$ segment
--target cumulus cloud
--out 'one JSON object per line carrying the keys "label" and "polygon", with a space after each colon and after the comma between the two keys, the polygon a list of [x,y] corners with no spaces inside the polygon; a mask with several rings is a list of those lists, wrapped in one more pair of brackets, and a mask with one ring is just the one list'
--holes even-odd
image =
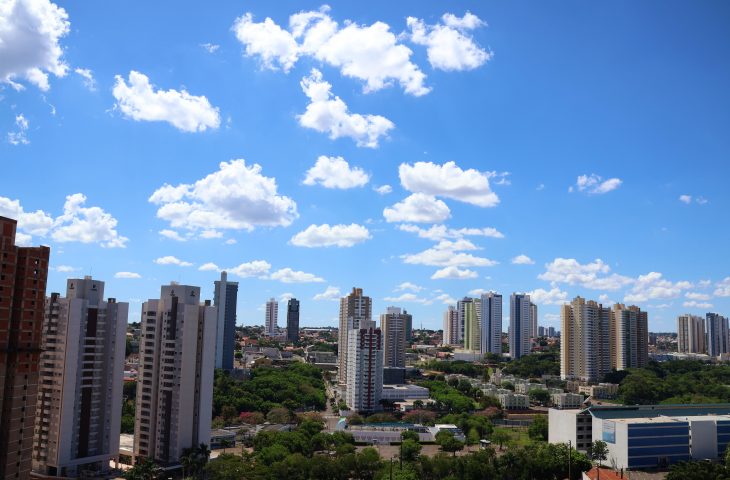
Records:
{"label": "cumulus cloud", "polygon": [[633,279],[617,274],[609,274],[611,268],[600,259],[596,259],[592,262],[585,264],[579,263],[576,259],[568,258],[555,258],[552,263],[546,264],[546,271],[538,276],[538,278],[553,283],[566,283],[570,285],[578,285],[592,289],[617,290],[629,284],[633,283]]}
{"label": "cumulus cloud", "polygon": [[529,256],[522,254],[521,254],[511,259],[513,260],[511,262],[512,264],[523,265],[530,265],[536,263]]}
{"label": "cumulus cloud", "polygon": [[410,290],[414,292],[419,292],[425,288],[409,282],[403,282],[396,287],[395,291],[401,291]]}
{"label": "cumulus cloud", "polygon": [[684,194],[679,196],[679,200],[684,203],[686,204],[690,204],[692,201],[692,197],[693,196]]}
{"label": "cumulus cloud", "polygon": [[699,302],[692,300],[691,301],[687,301],[683,302],[683,306],[685,307],[703,309],[708,309],[713,307],[713,304],[708,302]]}
{"label": "cumulus cloud", "polygon": [[173,240],[181,242],[184,242],[188,239],[180,235],[180,233],[174,230],[167,229],[159,230],[159,234],[164,237]]}
{"label": "cumulus cloud", "polygon": [[119,234],[116,230],[118,222],[113,216],[99,207],[85,207],[87,197],[80,193],[67,196],[63,209],[63,214],[54,220],[51,238],[58,242],[98,243],[104,248],[124,248],[129,239]]}
{"label": "cumulus cloud", "polygon": [[504,234],[492,227],[474,228],[465,228],[455,229],[449,228],[444,225],[434,225],[428,229],[424,229],[414,225],[406,224],[402,224],[397,227],[401,230],[412,233],[416,233],[419,237],[437,241],[445,239],[459,239],[468,236],[481,236],[500,239],[504,238]]}
{"label": "cumulus cloud", "polygon": [[281,69],[288,73],[300,57],[306,56],[339,69],[342,75],[364,81],[363,90],[367,93],[390,86],[397,81],[406,92],[417,97],[431,91],[424,84],[426,76],[410,59],[412,52],[408,47],[400,43],[398,37],[391,32],[388,24],[378,21],[367,27],[348,20],[341,29],[328,13],[329,7],[324,7],[317,11],[301,12],[290,16],[288,30],[278,25],[270,17],[256,23],[248,12],[234,21],[233,32],[245,48],[245,55],[259,58],[263,67],[270,69]]}
{"label": "cumulus cloud", "polygon": [[399,170],[400,182],[405,189],[414,193],[418,193],[449,198],[482,207],[489,207],[496,206],[499,202],[498,196],[490,189],[489,180],[489,174],[472,169],[462,170],[455,162],[451,161],[441,165],[430,162],[417,162],[412,165],[404,163],[400,165]]}
{"label": "cumulus cloud", "polygon": [[280,281],[284,283],[313,283],[324,282],[324,279],[313,274],[300,271],[295,271],[288,267],[277,270],[268,277],[271,279]]}
{"label": "cumulus cloud", "polygon": [[215,53],[220,47],[221,46],[217,44],[207,43],[203,43],[199,46],[211,54]]}
{"label": "cumulus cloud", "polygon": [[478,276],[477,272],[467,269],[459,269],[458,267],[450,266],[436,271],[431,277],[431,279],[461,279],[459,280],[477,278]]}
{"label": "cumulus cloud", "polygon": [[730,277],[726,277],[720,281],[716,284],[716,288],[713,294],[718,297],[730,297]]}
{"label": "cumulus cloud", "polygon": [[700,300],[705,301],[710,300],[711,296],[708,294],[701,293],[695,292],[687,292],[686,294],[685,292],[685,297],[691,300]]}
{"label": "cumulus cloud", "polygon": [[323,300],[338,301],[342,295],[340,289],[337,287],[332,286],[328,286],[325,291],[317,294],[313,298],[313,300]]}
{"label": "cumulus cloud", "polygon": [[528,293],[532,302],[537,304],[558,305],[562,305],[568,301],[568,293],[563,291],[556,287],[550,290],[546,290],[541,288],[536,289]]}
{"label": "cumulus cloud", "polygon": [[29,128],[29,122],[22,113],[15,116],[15,126],[16,130],[7,133],[7,139],[9,143],[15,146],[20,145],[28,145],[30,142],[27,137],[27,131]]}
{"label": "cumulus cloud", "polygon": [[93,73],[90,69],[84,68],[75,68],[74,72],[80,76],[83,80],[84,85],[88,90],[92,91],[96,91],[96,82]]}
{"label": "cumulus cloud", "polygon": [[344,101],[331,93],[331,84],[323,80],[321,72],[313,68],[310,75],[303,78],[300,84],[304,92],[310,101],[306,108],[305,112],[297,117],[301,126],[312,129],[322,133],[328,133],[330,139],[348,137],[354,140],[359,147],[377,148],[381,137],[385,137],[395,125],[388,118],[378,115],[350,113],[348,108]]}
{"label": "cumulus cloud", "polygon": [[287,293],[284,293],[279,296],[279,300],[283,302],[287,302],[291,299],[294,298],[294,294],[289,292],[285,292]]}
{"label": "cumulus cloud", "polygon": [[434,196],[421,193],[414,193],[402,201],[384,209],[383,214],[387,222],[441,223],[450,217],[450,211],[447,205],[442,201],[435,198]]}
{"label": "cumulus cloud", "polygon": [[707,199],[701,196],[697,197],[693,197],[692,195],[684,194],[679,196],[679,200],[683,203],[688,205],[693,203],[693,201],[698,204],[700,205],[704,205],[708,203]]}
{"label": "cumulus cloud", "polygon": [[7,0],[0,3],[0,81],[7,83],[18,91],[24,87],[15,80],[24,79],[46,92],[49,88],[48,73],[61,77],[66,75],[68,67],[62,59],[63,51],[60,41],[70,30],[67,11],[48,0]]}
{"label": "cumulus cloud", "polygon": [[255,164],[248,166],[243,159],[220,163],[219,170],[192,184],[182,184],[175,186],[166,184],[154,192],[148,200],[152,203],[158,205],[157,217],[169,222],[173,228],[183,228],[193,231],[220,229],[244,230],[251,231],[257,226],[288,226],[298,216],[295,203],[291,198],[277,194],[276,179],[262,176],[262,166]]}
{"label": "cumulus cloud", "polygon": [[443,240],[434,246],[428,249],[418,253],[401,255],[403,262],[407,264],[412,264],[442,267],[488,267],[496,265],[496,261],[487,258],[479,257],[463,252],[478,249],[475,245],[467,240],[459,240],[455,241]]}
{"label": "cumulus cloud", "polygon": [[419,297],[412,293],[404,293],[399,296],[395,297],[391,296],[384,297],[384,301],[394,303],[400,303],[404,302],[413,303],[419,303],[428,305],[432,303],[427,299]]}
{"label": "cumulus cloud", "polygon": [[327,247],[331,246],[344,247],[351,247],[372,238],[367,228],[354,223],[349,225],[340,224],[330,226],[329,224],[317,225],[311,225],[304,230],[293,236],[290,243],[296,246],[307,247]]}
{"label": "cumulus cloud", "polygon": [[449,13],[442,16],[441,23],[430,25],[425,24],[423,20],[412,17],[407,17],[407,24],[411,32],[410,39],[413,43],[427,47],[427,56],[432,68],[448,71],[474,70],[490,60],[493,55],[479,46],[474,40],[470,32],[487,24],[468,11],[462,18]]}
{"label": "cumulus cloud", "polygon": [[164,256],[158,258],[154,260],[154,263],[161,265],[175,265],[183,267],[188,267],[193,265],[191,262],[183,261],[174,256]]}
{"label": "cumulus cloud", "polygon": [[382,185],[374,188],[374,191],[381,195],[385,195],[390,193],[392,192],[392,188],[391,186],[386,184],[387,185]]}
{"label": "cumulus cloud", "polygon": [[207,262],[202,265],[197,269],[200,271],[220,271],[219,267],[214,263],[210,262]]}
{"label": "cumulus cloud", "polygon": [[602,177],[594,173],[589,175],[581,175],[577,178],[576,185],[569,188],[569,192],[577,191],[589,194],[604,194],[619,188],[622,183],[622,180],[618,178],[612,178],[604,180]]}
{"label": "cumulus cloud", "polygon": [[314,166],[307,171],[303,183],[310,186],[319,184],[327,188],[348,189],[357,187],[361,187],[368,183],[370,176],[362,169],[358,167],[351,167],[346,160],[341,157],[335,157],[319,156]]}
{"label": "cumulus cloud", "polygon": [[76,268],[71,266],[65,265],[60,265],[54,268],[57,272],[67,273],[73,272],[79,269]]}
{"label": "cumulus cloud", "polygon": [[137,279],[142,278],[140,274],[134,272],[122,271],[120,272],[116,272],[114,276],[114,278],[121,279]]}
{"label": "cumulus cloud", "polygon": [[147,76],[134,70],[129,73],[128,84],[121,75],[115,76],[116,82],[112,92],[117,102],[114,107],[118,109],[127,117],[137,121],[166,121],[181,131],[190,132],[202,132],[209,128],[216,129],[220,126],[219,108],[212,106],[205,96],[194,96],[183,90],[179,91],[172,89],[166,91],[154,89]]}
{"label": "cumulus cloud", "polygon": [[250,262],[242,263],[238,266],[226,269],[227,272],[242,278],[257,277],[264,278],[271,268],[271,264],[263,260],[255,260]]}
{"label": "cumulus cloud", "polygon": [[658,272],[651,272],[645,275],[640,275],[634,282],[630,292],[625,295],[624,300],[628,302],[643,302],[649,300],[671,298],[679,297],[683,291],[693,287],[691,283],[687,281],[672,282],[664,278],[662,274]]}

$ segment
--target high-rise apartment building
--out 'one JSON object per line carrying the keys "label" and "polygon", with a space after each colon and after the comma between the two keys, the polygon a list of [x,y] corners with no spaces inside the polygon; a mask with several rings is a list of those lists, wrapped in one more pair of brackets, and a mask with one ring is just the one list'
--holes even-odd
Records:
{"label": "high-rise apartment building", "polygon": [[444,313],[443,316],[443,332],[442,345],[457,345],[459,342],[458,338],[459,336],[459,325],[458,312],[455,307],[450,305]]}
{"label": "high-rise apartment building", "polygon": [[287,303],[287,341],[294,343],[298,341],[299,335],[300,302],[295,298],[290,298]]}
{"label": "high-rise apartment building", "polygon": [[534,303],[530,303],[530,328],[529,334],[530,338],[538,338],[538,306]]}
{"label": "high-rise apartment building", "polygon": [[124,367],[126,331],[128,316],[128,303],[117,303],[113,297],[104,302],[104,282],[87,277],[80,279],[68,279],[65,298],[54,292],[46,301],[46,311],[43,329],[43,347],[35,424],[35,432],[32,467],[35,472],[46,476],[75,477],[98,474],[108,471],[110,461],[118,455],[121,423],[122,381]]}
{"label": "high-rise apartment building", "polygon": [[154,459],[160,466],[177,465],[183,450],[203,443],[210,444],[210,438],[217,314],[216,308],[208,302],[200,303],[200,287],[173,284],[161,287],[161,298],[149,300],[142,305],[139,356],[140,360],[136,404],[134,447],[135,456]]}
{"label": "high-rise apartment building", "polygon": [[678,353],[697,353],[702,354],[706,353],[706,339],[705,322],[702,317],[689,314],[679,315],[677,320],[678,348]]}
{"label": "high-rise apartment building", "polygon": [[30,476],[38,382],[47,276],[50,251],[49,247],[19,247],[15,245],[16,220],[0,217],[0,480],[11,479],[26,479]]}
{"label": "high-rise apartment building", "polygon": [[[479,314],[481,311],[481,302],[470,297],[466,297],[457,302],[457,308],[460,326],[463,327],[463,342],[465,351],[479,352],[481,347],[481,332]],[[479,305],[477,310],[477,303]]]}
{"label": "high-rise apartment building", "polygon": [[481,354],[491,353],[501,355],[502,351],[502,295],[494,292],[489,292],[481,295],[480,303],[481,305],[480,313],[481,319],[480,348],[479,350]]}
{"label": "high-rise apartment building", "polygon": [[706,316],[707,338],[707,353],[712,357],[716,357],[720,355],[730,353],[728,333],[728,318],[715,313],[707,313]]}
{"label": "high-rise apartment building", "polygon": [[611,310],[594,301],[587,301],[581,297],[576,297],[570,304],[566,304],[561,307],[561,379],[578,379],[593,382],[602,380],[603,376],[611,370],[610,332],[611,316]]}
{"label": "high-rise apartment building", "polygon": [[648,314],[636,306],[626,306],[622,304],[617,304],[613,306],[610,319],[609,335],[611,362],[611,367],[620,370],[645,367],[648,363]]}
{"label": "high-rise apartment building", "polygon": [[277,332],[278,324],[278,302],[275,298],[271,298],[266,302],[265,313],[265,335],[270,336],[275,336]]}
{"label": "high-rise apartment building", "polygon": [[233,361],[234,351],[237,302],[238,282],[229,282],[227,279],[227,272],[223,271],[219,281],[214,282],[215,287],[214,292],[214,305],[217,310],[217,321],[216,348],[215,367],[229,371],[233,369]]}
{"label": "high-rise apartment building", "polygon": [[380,401],[382,396],[383,378],[383,340],[381,330],[375,327],[375,321],[363,319],[359,323],[358,328],[350,329],[348,333],[346,402],[349,408],[356,411],[372,412],[381,409]]}
{"label": "high-rise apartment building", "polygon": [[516,359],[521,357],[530,353],[530,337],[532,305],[529,295],[513,293],[510,298],[510,317],[509,346],[511,358]]}
{"label": "high-rise apartment building", "polygon": [[383,336],[384,362],[385,367],[405,368],[405,351],[407,347],[406,336],[407,326],[411,319],[411,315],[397,307],[387,307],[387,313],[380,315],[380,328]]}
{"label": "high-rise apartment building", "polygon": [[362,288],[354,287],[351,293],[340,300],[338,342],[338,369],[339,381],[342,385],[347,382],[348,374],[347,361],[348,363],[348,332],[354,329],[356,330],[360,328],[360,322],[365,320],[372,321],[372,301],[370,297],[364,296]]}

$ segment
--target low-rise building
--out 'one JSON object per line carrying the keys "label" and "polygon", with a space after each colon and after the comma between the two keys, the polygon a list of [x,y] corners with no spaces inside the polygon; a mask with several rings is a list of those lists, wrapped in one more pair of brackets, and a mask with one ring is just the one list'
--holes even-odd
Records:
{"label": "low-rise building", "polygon": [[515,384],[515,392],[521,394],[527,395],[532,391],[543,390],[547,390],[546,385],[538,383],[531,383],[521,383]]}
{"label": "low-rise building", "polygon": [[356,443],[379,444],[385,445],[389,444],[400,443],[402,440],[401,434],[406,431],[413,431],[419,434],[419,442],[434,442],[434,436],[430,429],[422,425],[399,423],[389,423],[373,424],[353,425],[347,426],[343,421],[337,424],[336,430],[345,431],[352,435]]}
{"label": "low-rise building", "polygon": [[502,408],[508,410],[524,410],[530,408],[530,401],[528,395],[511,393],[507,393],[501,394],[498,397]]}
{"label": "low-rise building", "polygon": [[455,439],[463,442],[466,438],[462,430],[455,425],[451,424],[437,424],[432,427],[428,427],[430,432],[435,440],[437,434],[442,431],[446,431],[452,433]]}
{"label": "low-rise building", "polygon": [[571,393],[555,393],[551,395],[551,399],[553,407],[559,409],[577,409],[581,407],[583,402],[583,396],[579,394]]}
{"label": "low-rise building", "polygon": [[613,399],[617,397],[619,384],[601,383],[597,385],[582,385],[578,387],[578,393],[590,396],[597,399]]}
{"label": "low-rise building", "polygon": [[393,402],[409,400],[425,400],[429,398],[429,389],[415,385],[409,384],[405,384],[403,385],[383,385],[382,390],[381,399]]}

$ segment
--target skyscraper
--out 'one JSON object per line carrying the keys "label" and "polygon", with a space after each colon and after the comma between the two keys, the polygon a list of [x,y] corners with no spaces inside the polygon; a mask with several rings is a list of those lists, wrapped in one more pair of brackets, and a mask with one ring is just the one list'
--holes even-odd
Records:
{"label": "skyscraper", "polygon": [[706,353],[706,344],[705,321],[701,317],[689,314],[679,315],[677,320],[678,348],[678,353]]}
{"label": "skyscraper", "polygon": [[445,345],[457,345],[458,343],[459,327],[458,312],[455,307],[450,305],[444,313],[443,318],[443,323],[444,321],[442,344]]}
{"label": "skyscraper", "polygon": [[639,307],[635,306],[626,307],[622,304],[613,305],[610,321],[610,344],[611,366],[619,371],[629,368],[641,368],[646,366],[648,362],[648,319],[647,312],[642,312]]}
{"label": "skyscraper", "polygon": [[153,459],[162,465],[177,465],[183,449],[210,442],[210,435],[215,354],[217,311],[209,302],[200,303],[200,287],[172,284],[161,287],[160,299],[152,299],[143,303],[141,316],[140,361],[136,406],[134,446],[135,455]]}
{"label": "skyscraper", "polygon": [[459,324],[463,327],[463,339],[464,349],[473,352],[479,352],[481,347],[481,339],[480,341],[481,332],[477,308],[477,303],[479,303],[479,314],[481,311],[481,303],[470,297],[465,297],[457,302],[457,308],[459,320]]}
{"label": "skyscraper", "polygon": [[530,303],[530,332],[529,334],[530,338],[538,338],[538,306],[534,303]]}
{"label": "skyscraper", "polygon": [[530,353],[530,336],[532,304],[529,295],[513,293],[510,298],[510,320],[509,343],[510,354],[511,358],[516,359],[521,357]]}
{"label": "skyscraper", "polygon": [[219,281],[214,282],[215,287],[214,292],[214,305],[217,309],[217,323],[216,348],[215,367],[231,371],[233,368],[233,363],[235,336],[238,282],[229,282],[227,279],[227,272],[223,271]]}
{"label": "skyscraper", "polygon": [[0,335],[0,479],[27,479],[30,475],[38,381],[38,375],[44,313],[44,304],[50,251],[49,247],[19,247],[15,246],[16,220],[0,217]]}
{"label": "skyscraper", "polygon": [[375,328],[375,321],[363,319],[359,323],[358,328],[350,329],[348,333],[346,402],[349,408],[356,411],[372,412],[382,408],[380,404],[383,384],[383,342],[381,329]]}
{"label": "skyscraper", "polygon": [[287,340],[293,343],[297,342],[299,338],[299,326],[300,306],[300,302],[295,298],[288,299],[287,308]]}
{"label": "skyscraper", "polygon": [[384,342],[384,363],[385,367],[405,368],[406,333],[408,324],[411,316],[397,307],[387,307],[387,313],[380,315],[380,324]]}
{"label": "skyscraper", "polygon": [[502,352],[502,295],[494,292],[489,292],[481,295],[480,304],[481,302],[481,319],[480,354],[492,353],[500,356]]}
{"label": "skyscraper", "polygon": [[271,298],[266,302],[265,317],[265,335],[270,336],[275,336],[277,331],[278,325],[278,302],[275,298]]}
{"label": "skyscraper", "polygon": [[339,319],[338,342],[338,368],[339,382],[342,384],[347,382],[348,370],[347,366],[348,358],[348,332],[353,329],[359,329],[361,320],[372,320],[372,301],[370,297],[364,296],[362,288],[354,287],[349,295],[341,298],[340,302]]}
{"label": "skyscraper", "polygon": [[113,297],[104,302],[104,282],[87,277],[80,279],[68,279],[65,298],[54,292],[46,301],[43,342],[33,455],[33,470],[43,475],[67,477],[76,477],[88,472],[100,473],[108,471],[110,461],[118,455],[121,422],[122,382],[124,367],[126,330],[128,317],[128,303],[116,303]]}
{"label": "skyscraper", "polygon": [[712,357],[716,357],[720,355],[730,353],[728,342],[728,319],[716,313],[706,313],[707,337],[708,341],[707,346],[707,352]]}
{"label": "skyscraper", "polygon": [[576,297],[570,304],[566,304],[561,307],[561,378],[566,379],[574,378],[592,382],[602,380],[603,376],[611,370],[610,331],[611,318],[611,310],[594,301],[587,301],[581,297]]}

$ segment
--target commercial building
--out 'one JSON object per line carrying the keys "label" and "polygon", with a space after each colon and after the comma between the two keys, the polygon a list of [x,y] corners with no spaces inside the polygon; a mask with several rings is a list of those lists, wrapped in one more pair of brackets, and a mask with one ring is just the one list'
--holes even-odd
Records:
{"label": "commercial building", "polygon": [[381,330],[375,327],[375,323],[371,320],[361,320],[357,329],[352,329],[348,332],[347,363],[347,373],[346,402],[349,408],[356,411],[372,412],[382,408],[380,402],[382,394],[383,384],[383,336]]}
{"label": "commercial building", "polygon": [[135,420],[135,456],[151,458],[163,466],[174,466],[178,464],[183,449],[204,443],[209,444],[210,440],[217,311],[209,302],[200,303],[200,287],[172,284],[161,287],[161,298],[148,300],[142,306],[140,353],[140,361]]}
{"label": "commercial building", "polygon": [[502,352],[502,295],[494,292],[489,292],[481,295],[481,319],[480,354],[492,353],[500,356]]}
{"label": "commercial building", "polygon": [[442,345],[459,345],[459,323],[458,312],[455,307],[450,305],[443,315],[443,332]]}
{"label": "commercial building", "polygon": [[464,346],[464,350],[475,352],[479,352],[481,347],[480,334],[480,320],[479,315],[481,311],[481,302],[469,297],[466,297],[457,302],[458,320],[460,328],[463,333],[462,338]]}
{"label": "commercial building", "polygon": [[411,315],[397,307],[387,307],[387,313],[380,315],[380,327],[383,335],[384,343],[384,363],[385,367],[405,368],[406,333],[408,324],[412,320]]}
{"label": "commercial building", "polygon": [[530,336],[532,305],[529,295],[513,293],[510,298],[510,313],[509,344],[510,354],[511,358],[516,359],[521,357],[530,353]]}
{"label": "commercial building", "polygon": [[622,304],[614,304],[610,318],[609,335],[611,362],[611,367],[620,370],[631,368],[641,368],[646,366],[648,362],[648,314],[636,306],[626,307]]}
{"label": "commercial building", "polygon": [[705,321],[701,317],[689,314],[679,315],[677,320],[678,348],[678,353],[686,353],[703,354],[707,352],[706,345],[706,340]]}
{"label": "commercial building", "polygon": [[594,301],[587,301],[581,297],[577,297],[569,304],[563,305],[561,309],[562,330],[561,335],[561,379],[578,379],[591,382],[599,381],[607,373],[611,370],[610,331],[611,310]]}
{"label": "commercial building", "polygon": [[295,298],[288,299],[287,308],[287,341],[294,343],[298,341],[299,335],[300,302]]}
{"label": "commercial building", "polygon": [[0,479],[26,479],[30,476],[33,444],[34,425],[44,314],[44,304],[50,251],[49,247],[19,247],[15,245],[16,221],[10,218],[0,217]]}
{"label": "commercial building", "polygon": [[215,368],[224,369],[229,371],[233,369],[233,363],[234,351],[237,304],[238,282],[229,282],[227,279],[227,272],[223,271],[219,281],[214,281],[214,305],[217,309],[217,323]]}
{"label": "commercial building", "polygon": [[362,321],[372,321],[372,301],[370,297],[363,295],[363,289],[354,287],[349,295],[341,298],[340,302],[339,319],[338,342],[338,371],[340,384],[347,383],[348,370],[347,366],[349,342],[348,337],[349,331],[355,329],[359,329]]}
{"label": "commercial building", "polygon": [[278,324],[278,302],[275,298],[271,298],[266,302],[265,313],[265,335],[270,336],[275,336],[277,332]]}
{"label": "commercial building", "polygon": [[121,423],[122,381],[124,366],[128,303],[117,303],[113,297],[104,302],[104,282],[87,277],[80,279],[68,279],[65,298],[54,292],[46,301],[46,311],[43,329],[43,347],[36,414],[32,469],[43,476],[75,477],[106,472],[110,461],[118,455]]}
{"label": "commercial building", "polygon": [[706,313],[707,339],[707,353],[712,357],[716,357],[730,353],[728,331],[728,319],[716,313]]}

